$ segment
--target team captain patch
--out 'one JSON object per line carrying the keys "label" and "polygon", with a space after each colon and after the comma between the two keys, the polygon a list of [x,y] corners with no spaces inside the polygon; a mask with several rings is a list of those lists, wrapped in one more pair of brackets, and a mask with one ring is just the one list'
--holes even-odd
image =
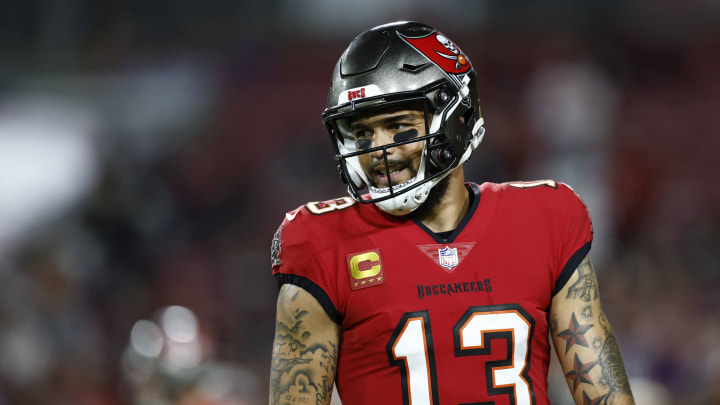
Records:
{"label": "team captain patch", "polygon": [[369,251],[351,254],[347,256],[348,269],[350,277],[350,281],[352,290],[357,290],[382,284],[384,283],[384,279],[382,266],[382,262],[379,249]]}

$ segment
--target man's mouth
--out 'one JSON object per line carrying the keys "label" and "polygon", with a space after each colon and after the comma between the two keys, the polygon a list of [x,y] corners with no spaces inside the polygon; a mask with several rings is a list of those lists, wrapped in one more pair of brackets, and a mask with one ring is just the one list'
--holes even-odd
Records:
{"label": "man's mouth", "polygon": [[[392,164],[389,166],[390,182],[391,185],[396,185],[404,182],[411,178],[412,174],[409,168],[404,164]],[[376,187],[387,187],[389,186],[386,168],[384,165],[378,165],[373,169],[373,173]]]}

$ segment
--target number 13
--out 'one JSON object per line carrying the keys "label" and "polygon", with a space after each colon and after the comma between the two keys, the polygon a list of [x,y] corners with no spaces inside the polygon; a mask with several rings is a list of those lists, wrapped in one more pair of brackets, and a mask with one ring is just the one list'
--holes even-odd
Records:
{"label": "number 13", "polygon": [[[510,396],[510,404],[527,405],[535,404],[532,383],[528,375],[530,364],[530,345],[534,328],[534,320],[517,303],[506,305],[474,306],[469,308],[453,328],[455,351],[455,357],[486,355],[491,354],[491,343],[493,339],[506,339],[509,355],[505,360],[487,362],[485,366],[486,383],[489,395],[506,394]],[[400,367],[402,380],[404,404],[420,405],[439,404],[435,360],[429,311],[405,312],[386,347],[391,365]]]}

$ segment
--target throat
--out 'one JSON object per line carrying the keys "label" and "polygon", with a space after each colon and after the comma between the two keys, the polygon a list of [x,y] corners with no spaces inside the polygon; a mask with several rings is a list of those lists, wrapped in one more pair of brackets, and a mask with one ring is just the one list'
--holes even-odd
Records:
{"label": "throat", "polygon": [[421,223],[431,231],[439,235],[443,233],[451,234],[458,226],[468,211],[473,197],[472,192],[466,188],[464,184],[461,169],[452,173],[435,186],[431,191],[427,201],[413,213],[413,219]]}

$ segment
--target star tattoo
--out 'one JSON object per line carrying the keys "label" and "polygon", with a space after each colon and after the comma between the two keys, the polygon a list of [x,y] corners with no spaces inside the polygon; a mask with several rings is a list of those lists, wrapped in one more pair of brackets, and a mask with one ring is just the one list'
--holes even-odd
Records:
{"label": "star tattoo", "polygon": [[592,399],[588,396],[586,392],[583,392],[583,405],[600,405],[602,402],[606,397],[606,395],[602,395],[596,398]]}
{"label": "star tattoo", "polygon": [[580,325],[577,320],[574,313],[573,313],[570,321],[569,328],[558,333],[558,336],[566,340],[566,347],[565,354],[567,354],[570,348],[576,344],[586,347],[588,347],[588,343],[584,335],[594,324],[588,324]]}
{"label": "star tattoo", "polygon": [[575,354],[574,363],[574,367],[571,371],[566,374],[566,378],[570,378],[573,382],[573,392],[575,392],[577,388],[580,383],[587,383],[592,384],[592,381],[589,376],[589,372],[598,362],[596,361],[584,364],[580,361],[577,354]]}

